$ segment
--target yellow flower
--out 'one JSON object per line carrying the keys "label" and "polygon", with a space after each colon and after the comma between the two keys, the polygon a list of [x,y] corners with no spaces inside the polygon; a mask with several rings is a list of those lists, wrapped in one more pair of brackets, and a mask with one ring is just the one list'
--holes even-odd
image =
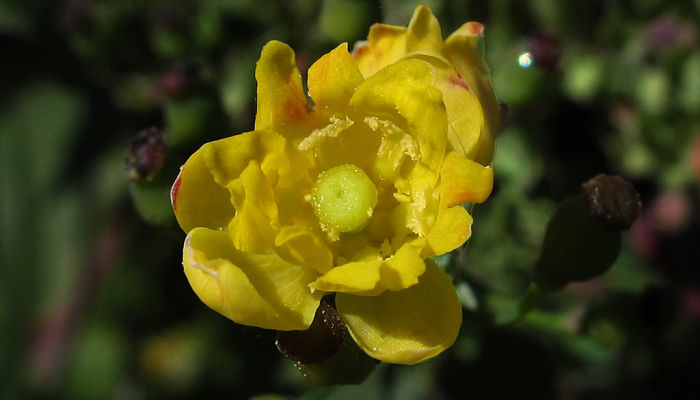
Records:
{"label": "yellow flower", "polygon": [[417,7],[408,29],[383,25],[372,26],[368,41],[349,53],[345,42],[318,60],[308,70],[308,89],[314,105],[308,104],[291,47],[273,40],[264,46],[255,72],[258,80],[256,130],[205,144],[186,161],[170,195],[178,222],[187,234],[183,252],[184,271],[193,289],[206,305],[238,323],[276,330],[308,329],[322,296],[334,293],[337,309],[355,342],[370,356],[389,363],[413,364],[434,356],[453,344],[461,324],[461,308],[450,279],[429,257],[456,249],[470,237],[472,218],[460,204],[483,202],[490,194],[493,177],[490,162],[500,119],[492,118],[498,107],[483,64],[475,48],[481,25],[467,23],[443,43],[438,22],[426,7]]}
{"label": "yellow flower", "polygon": [[467,22],[454,32],[443,42],[439,23],[426,6],[418,6],[407,28],[383,24],[376,24],[371,27],[367,41],[356,44],[353,54],[364,77],[368,77],[383,68],[403,58],[423,59],[433,66],[436,77],[436,85],[442,92],[448,119],[448,140],[452,150],[459,152],[484,165],[490,164],[493,154],[494,140],[502,128],[501,109],[493,91],[488,71],[476,46],[483,35],[484,27],[480,22]]}

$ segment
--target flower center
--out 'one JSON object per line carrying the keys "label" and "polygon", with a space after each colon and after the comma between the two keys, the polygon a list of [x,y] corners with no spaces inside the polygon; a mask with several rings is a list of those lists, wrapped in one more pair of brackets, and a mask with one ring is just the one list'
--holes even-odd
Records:
{"label": "flower center", "polygon": [[373,182],[363,170],[351,164],[345,164],[328,169],[320,174],[312,190],[311,201],[322,228],[326,231],[351,232],[358,232],[365,228],[371,217],[377,201],[378,192]]}

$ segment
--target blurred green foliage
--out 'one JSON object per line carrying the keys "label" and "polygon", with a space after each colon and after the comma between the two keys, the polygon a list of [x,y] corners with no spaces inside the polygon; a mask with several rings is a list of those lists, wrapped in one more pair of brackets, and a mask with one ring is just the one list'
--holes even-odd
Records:
{"label": "blurred green foliage", "polygon": [[[440,19],[445,36],[468,19],[486,24],[485,50],[498,96],[509,106],[508,124],[498,141],[495,162],[496,188],[489,202],[474,208],[473,240],[439,262],[453,275],[464,307],[464,324],[456,345],[437,358],[413,367],[380,365],[363,385],[312,388],[274,348],[274,332],[236,325],[203,306],[190,289],[180,267],[183,234],[172,223],[167,192],[181,162],[203,142],[252,129],[255,105],[254,67],[262,44],[273,38],[288,42],[296,51],[301,72],[339,41],[361,41],[374,20],[406,25],[417,2],[389,0],[214,0],[210,1],[14,0],[0,2],[0,41],[3,51],[0,85],[0,398],[205,398],[308,399],[539,398],[700,397],[700,270],[698,266],[700,175],[700,1],[622,0],[567,2],[554,0],[426,1]],[[621,256],[606,275],[541,298],[536,308],[518,321],[512,318],[528,292],[549,217],[562,199],[578,191],[581,183],[600,172],[620,174],[636,185],[646,210],[623,239]],[[154,178],[130,183],[124,170],[127,145],[138,132],[153,126],[162,129],[169,147],[165,163]],[[517,60],[528,51],[535,61],[525,68]]]}

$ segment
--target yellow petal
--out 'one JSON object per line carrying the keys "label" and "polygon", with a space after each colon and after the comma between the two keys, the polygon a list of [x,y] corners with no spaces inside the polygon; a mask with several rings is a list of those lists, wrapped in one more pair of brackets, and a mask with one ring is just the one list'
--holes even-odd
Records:
{"label": "yellow petal", "polygon": [[226,186],[232,181],[239,178],[242,172],[248,165],[251,160],[255,160],[259,163],[262,170],[271,184],[276,184],[281,177],[281,185],[288,186],[293,184],[300,178],[309,177],[304,173],[310,166],[310,161],[298,152],[291,150],[290,141],[274,131],[253,131],[208,143],[204,148],[204,158],[217,183],[222,186]]}
{"label": "yellow petal", "polygon": [[427,6],[421,5],[416,8],[409,24],[406,39],[406,51],[409,52],[425,50],[437,53],[440,53],[443,43],[440,26],[438,21]]}
{"label": "yellow petal", "polygon": [[441,197],[441,205],[445,207],[451,207],[465,202],[480,203],[486,200],[491,192],[493,184],[493,168],[485,167],[455,152],[450,152],[447,156],[442,166],[440,187]]}
{"label": "yellow petal", "polygon": [[271,185],[277,188],[298,188],[302,186],[310,184],[312,176],[315,177],[312,167],[314,163],[313,157],[298,151],[294,146],[292,140],[288,140],[276,132],[267,131],[263,131],[259,133],[259,141],[264,155],[260,163],[260,167]]}
{"label": "yellow petal", "polygon": [[315,269],[321,273],[326,273],[332,268],[333,256],[321,235],[315,232],[309,227],[301,225],[288,225],[282,227],[275,238],[275,244],[278,253],[285,259],[293,263]]}
{"label": "yellow petal", "polygon": [[420,277],[425,271],[425,262],[420,256],[421,251],[424,246],[425,241],[421,239],[413,243],[405,243],[397,250],[395,254],[388,259],[382,264],[381,271],[381,283],[390,290],[395,291],[405,289],[418,283]]}
{"label": "yellow petal", "polygon": [[258,83],[257,90],[257,109],[255,125],[256,130],[275,130],[287,124],[302,122],[307,118],[311,111],[310,107],[304,93],[300,74],[295,63],[295,54],[289,46],[279,41],[270,41],[263,48],[255,72],[256,79]]}
{"label": "yellow petal", "polygon": [[387,291],[376,297],[356,296],[339,292],[336,297],[336,305],[339,313],[348,326],[349,331],[358,346],[370,356],[384,362],[402,364],[414,364],[435,356],[452,345],[457,337],[461,323],[462,315],[460,304],[449,277],[433,261],[427,260],[425,273],[421,277],[419,283],[407,289],[398,291]]}
{"label": "yellow petal", "polygon": [[348,51],[347,43],[342,43],[329,53],[324,55],[309,68],[308,75],[308,79],[309,93],[316,106],[321,108],[342,109],[346,107],[356,87],[363,81],[363,77],[356,63]]}
{"label": "yellow petal", "polygon": [[451,149],[471,158],[478,157],[478,151],[483,147],[480,143],[480,138],[484,125],[484,116],[478,100],[458,73],[451,68],[445,70],[438,79],[438,86],[442,92],[448,118],[448,140]]}
{"label": "yellow petal", "polygon": [[439,213],[436,221],[426,238],[427,244],[422,253],[421,256],[425,258],[446,253],[460,246],[470,237],[471,233],[472,218],[466,210],[460,206],[456,206],[448,208],[442,208]]}
{"label": "yellow petal", "polygon": [[205,162],[204,154],[210,144],[206,144],[192,155],[183,166],[171,190],[171,201],[178,223],[186,233],[198,226],[215,229],[226,227],[234,215],[234,208],[231,202],[229,193],[225,188],[217,184],[211,171]]}
{"label": "yellow petal", "polygon": [[394,115],[398,113],[409,126],[404,130],[412,136],[418,143],[421,159],[430,168],[438,172],[445,151],[447,138],[447,118],[440,90],[433,86],[433,68],[425,61],[414,59],[406,59],[386,67],[365,80],[357,89],[350,102],[351,106],[366,113],[381,117]]}
{"label": "yellow petal", "polygon": [[311,293],[307,285],[318,275],[314,270],[286,262],[275,254],[259,255],[240,252],[233,247],[227,232],[202,228],[195,228],[188,234],[183,251],[183,261],[184,271],[190,284],[195,292],[206,305],[237,323],[269,329],[282,330],[297,330],[306,329],[311,323],[323,293],[319,292]]}
{"label": "yellow petal", "polygon": [[470,158],[476,157],[481,145],[480,138],[484,128],[484,118],[480,103],[469,86],[455,69],[442,55],[432,52],[420,51],[409,54],[406,58],[418,59],[428,62],[435,70],[434,85],[441,90],[448,118],[448,139],[449,149],[460,152]]}
{"label": "yellow petal", "polygon": [[334,268],[309,285],[311,289],[332,292],[337,292],[350,293],[365,296],[374,296],[386,290],[381,284],[380,268],[383,262],[382,258],[378,256],[370,260],[350,262]]}
{"label": "yellow petal", "polygon": [[353,55],[362,74],[365,78],[370,76],[380,69],[397,61],[406,54],[406,28],[391,25],[381,24],[373,24],[370,29],[367,42],[358,42],[353,49]]}
{"label": "yellow petal", "polygon": [[253,131],[209,143],[203,149],[203,156],[216,181],[222,186],[227,187],[233,181],[240,178],[242,172],[248,165],[251,160],[257,160],[269,186],[273,188],[276,198],[285,198],[284,202],[278,204],[280,219],[284,224],[291,224],[306,221],[314,215],[299,190],[300,187],[310,187],[317,174],[313,169],[314,158],[293,149],[289,140],[272,131]]}
{"label": "yellow petal", "polygon": [[480,101],[484,115],[484,128],[474,160],[484,165],[490,164],[493,156],[493,141],[500,132],[502,125],[501,109],[493,91],[487,67],[481,57],[477,45],[479,39],[483,37],[483,25],[476,22],[467,22],[446,39],[444,49],[444,54]]}
{"label": "yellow petal", "polygon": [[203,158],[210,170],[216,181],[221,187],[225,187],[233,180],[238,178],[243,170],[247,167],[251,159],[258,159],[261,155],[261,147],[259,137],[259,132],[252,131],[208,143],[202,147]]}
{"label": "yellow petal", "polygon": [[272,251],[276,233],[279,227],[278,209],[272,188],[267,181],[256,160],[251,160],[248,165],[241,173],[239,178],[232,181],[227,186],[230,192],[237,211],[229,226],[229,232],[234,245],[238,250],[259,253],[267,253]]}

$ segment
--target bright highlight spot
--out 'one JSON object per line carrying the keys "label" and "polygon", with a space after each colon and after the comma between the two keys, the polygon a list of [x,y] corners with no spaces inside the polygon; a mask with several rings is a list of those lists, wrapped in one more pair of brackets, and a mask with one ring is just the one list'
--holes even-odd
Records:
{"label": "bright highlight spot", "polygon": [[345,164],[327,170],[320,174],[312,190],[310,199],[317,217],[324,231],[355,232],[362,230],[367,224],[373,213],[374,208],[377,202],[377,189],[372,181],[363,170],[351,164]]}
{"label": "bright highlight spot", "polygon": [[534,61],[534,59],[533,55],[529,52],[525,52],[525,53],[520,54],[518,58],[518,62],[521,67],[527,68],[531,66]]}

